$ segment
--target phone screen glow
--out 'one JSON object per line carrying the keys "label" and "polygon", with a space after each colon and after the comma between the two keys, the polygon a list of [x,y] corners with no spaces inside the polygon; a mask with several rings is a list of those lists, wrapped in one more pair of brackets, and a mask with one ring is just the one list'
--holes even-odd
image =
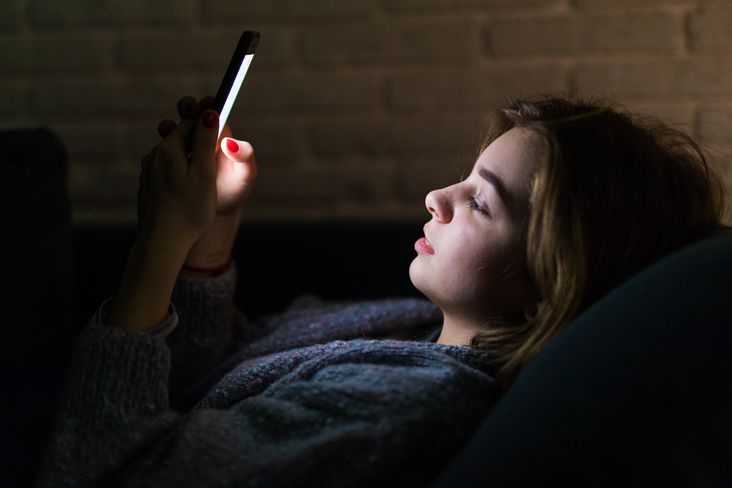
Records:
{"label": "phone screen glow", "polygon": [[234,103],[245,77],[253,58],[254,54],[246,54],[244,58],[223,106],[223,107],[219,116],[219,123],[218,136],[220,136]]}

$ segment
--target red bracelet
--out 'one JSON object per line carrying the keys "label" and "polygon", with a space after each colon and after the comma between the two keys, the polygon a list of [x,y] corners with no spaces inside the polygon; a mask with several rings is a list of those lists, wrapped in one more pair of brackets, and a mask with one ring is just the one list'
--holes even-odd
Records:
{"label": "red bracelet", "polygon": [[228,269],[233,259],[231,256],[228,261],[224,264],[218,267],[214,268],[203,268],[191,266],[184,264],[182,267],[184,270],[196,272],[209,274],[213,276],[218,275],[222,273]]}

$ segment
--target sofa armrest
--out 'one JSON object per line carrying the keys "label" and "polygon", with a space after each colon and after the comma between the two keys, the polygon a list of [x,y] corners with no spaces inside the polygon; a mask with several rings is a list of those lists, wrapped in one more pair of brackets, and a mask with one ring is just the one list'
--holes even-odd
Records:
{"label": "sofa armrest", "polygon": [[683,248],[651,265],[602,298],[559,335],[530,363],[493,409],[474,438],[434,486],[482,486],[487,483],[496,487],[539,486],[732,486],[732,299],[732,232],[723,230],[711,237]]}

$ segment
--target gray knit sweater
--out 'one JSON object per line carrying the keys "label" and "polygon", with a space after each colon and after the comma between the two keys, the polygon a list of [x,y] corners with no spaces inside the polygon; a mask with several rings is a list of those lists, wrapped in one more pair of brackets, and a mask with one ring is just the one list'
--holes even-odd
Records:
{"label": "gray knit sweater", "polygon": [[[251,324],[232,303],[237,271],[233,264],[223,275],[209,279],[178,278],[168,318],[150,333],[137,333],[106,325],[111,300],[105,301],[80,336],[56,426],[38,482],[39,486],[406,486],[425,485],[441,471],[467,440],[495,400],[498,392],[487,357],[467,347],[439,345],[424,339],[439,329],[440,311],[423,299],[399,299],[333,304],[303,299],[281,314]],[[405,339],[378,339],[396,333],[404,333]]]}

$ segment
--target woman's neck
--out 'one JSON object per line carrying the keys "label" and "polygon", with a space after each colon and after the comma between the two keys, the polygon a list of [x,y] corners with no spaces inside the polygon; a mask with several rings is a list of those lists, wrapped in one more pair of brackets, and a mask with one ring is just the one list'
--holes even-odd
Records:
{"label": "woman's neck", "polygon": [[472,338],[479,330],[472,322],[455,318],[445,315],[441,332],[436,342],[437,344],[466,346],[470,345]]}

